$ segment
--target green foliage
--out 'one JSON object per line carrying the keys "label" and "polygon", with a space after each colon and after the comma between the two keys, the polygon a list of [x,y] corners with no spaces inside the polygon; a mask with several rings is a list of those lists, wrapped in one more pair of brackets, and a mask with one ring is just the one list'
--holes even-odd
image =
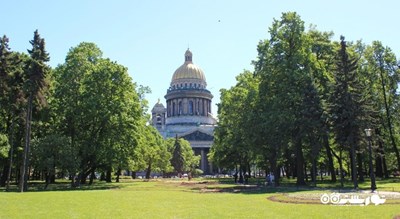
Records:
{"label": "green foliage", "polygon": [[135,86],[128,74],[127,68],[102,57],[102,52],[95,44],[83,42],[76,47],[70,49],[65,63],[57,67],[55,71],[55,92],[54,109],[59,118],[59,129],[64,135],[69,137],[73,148],[78,148],[80,159],[80,172],[84,177],[95,169],[100,167],[105,170],[113,166],[117,168],[129,168],[132,164],[135,146],[138,144],[139,128],[142,113],[137,92],[135,90]]}
{"label": "green foliage", "polygon": [[194,173],[196,169],[199,165],[201,156],[199,155],[195,155],[191,146],[189,142],[186,140],[182,138],[168,138],[166,141],[167,146],[168,150],[172,155],[170,162],[172,166],[177,173],[190,172]]}
{"label": "green foliage", "polygon": [[[395,165],[396,169],[400,169],[400,154],[397,146],[398,136],[395,135],[395,128],[399,126],[399,123],[394,119],[396,114],[398,116],[398,106],[399,101],[398,88],[400,69],[395,55],[390,48],[383,46],[381,42],[375,40],[371,45],[367,46],[362,61],[364,61],[364,66],[360,69],[368,76],[364,79],[366,82],[366,86],[369,87],[369,98],[374,105],[376,112],[379,112],[379,116],[381,119],[381,124],[376,126],[377,134],[385,139],[385,145],[391,145],[391,147],[387,147],[388,150],[393,150],[397,164]],[[384,155],[384,149],[380,148],[379,152]]]}
{"label": "green foliage", "polygon": [[3,134],[0,133],[0,159],[5,158],[9,157],[8,156],[8,154],[10,147],[7,136]]}
{"label": "green foliage", "polygon": [[[259,55],[256,65],[256,74],[260,75],[261,80],[260,85],[260,98],[259,107],[263,113],[260,117],[262,134],[265,146],[260,148],[265,148],[262,153],[266,155],[265,159],[271,160],[271,170],[276,171],[277,160],[280,156],[281,151],[291,150],[296,158],[296,166],[302,167],[304,164],[304,157],[303,152],[306,146],[312,147],[314,152],[315,157],[318,153],[318,137],[322,124],[321,118],[322,114],[322,108],[318,90],[315,84],[313,71],[322,68],[317,65],[315,53],[320,53],[320,58],[325,53],[322,53],[324,47],[320,44],[312,44],[310,39],[321,36],[315,33],[307,35],[304,30],[304,23],[295,12],[282,13],[281,20],[275,20],[269,31],[271,36],[270,39],[260,43],[258,47]],[[303,172],[301,168],[297,168],[297,174],[298,184],[305,184]],[[317,71],[315,75],[321,74]]]}
{"label": "green foliage", "polygon": [[[218,125],[215,129],[214,142],[210,155],[213,164],[224,169],[250,173],[255,165],[267,172],[273,171],[277,175],[283,168],[288,176],[296,177],[298,185],[305,184],[304,172],[311,172],[315,182],[316,168],[335,174],[335,169],[350,169],[355,173],[356,163],[363,172],[366,159],[364,128],[374,129],[373,144],[377,170],[386,173],[400,168],[399,137],[400,96],[397,91],[400,75],[399,61],[389,47],[384,47],[378,40],[367,46],[361,42],[332,41],[333,32],[321,32],[313,26],[306,32],[305,24],[296,12],[287,12],[273,22],[269,30],[269,37],[258,44],[254,72],[245,71],[236,76],[236,84],[228,89],[221,89],[221,100],[218,106]],[[189,142],[182,139],[163,139],[156,129],[146,124],[149,118],[146,94],[151,92],[149,87],[135,84],[129,76],[126,67],[103,57],[102,51],[93,43],[84,42],[70,49],[64,62],[53,71],[47,64],[49,56],[45,49],[45,40],[35,31],[28,54],[12,52],[8,46],[9,40],[6,36],[0,37],[0,159],[2,168],[11,163],[12,169],[28,169],[27,163],[34,171],[78,173],[83,182],[90,173],[106,171],[111,176],[111,170],[146,170],[148,178],[151,172],[196,172],[201,157],[195,156]],[[31,135],[33,140],[32,161],[28,162]],[[20,151],[22,143],[26,143],[24,153]],[[11,162],[11,158],[18,158],[16,163]],[[3,174],[0,184],[5,184]],[[15,148],[16,153],[9,157]]]}
{"label": "green foliage", "polygon": [[44,39],[40,37],[37,29],[34,33],[34,38],[30,42],[32,49],[27,51],[31,58],[28,62],[27,77],[26,85],[27,93],[31,94],[35,96],[40,94],[40,93],[47,85],[45,80],[50,70],[50,68],[45,63],[50,60],[49,55],[45,49],[45,43]]}
{"label": "green foliage", "polygon": [[257,120],[258,112],[254,109],[258,100],[258,85],[259,81],[257,76],[254,76],[250,71],[245,71],[236,77],[237,84],[228,90],[222,89],[221,92],[221,100],[218,106],[219,122],[214,134],[214,143],[211,149],[210,157],[214,163],[224,168],[232,169],[239,165],[244,169],[248,167],[253,155],[249,149],[252,149],[256,140],[254,126],[258,124]]}
{"label": "green foliage", "polygon": [[23,162],[20,177],[20,188],[21,192],[27,190],[28,170],[29,157],[31,136],[31,125],[32,119],[33,103],[34,99],[39,99],[41,104],[44,105],[44,98],[42,92],[47,88],[46,78],[50,71],[50,67],[45,63],[49,61],[49,56],[45,49],[45,42],[43,38],[41,38],[37,30],[34,33],[34,38],[30,42],[32,49],[28,51],[30,58],[27,63],[27,68],[25,72],[26,76],[25,87],[28,99],[25,124],[26,122],[25,144],[23,156]]}
{"label": "green foliage", "polygon": [[174,169],[178,174],[182,174],[183,170],[183,165],[185,160],[184,159],[183,154],[182,152],[180,143],[177,137],[176,137],[174,145],[174,147],[172,155],[171,164],[174,168]]}
{"label": "green foliage", "polygon": [[39,170],[55,174],[58,169],[60,172],[69,173],[73,173],[77,171],[79,163],[79,158],[76,149],[71,147],[71,143],[69,138],[56,134],[48,135],[40,139],[33,139],[32,144],[32,164]]}
{"label": "green foliage", "polygon": [[170,162],[172,156],[168,149],[166,144],[162,137],[159,133],[153,126],[143,125],[140,129],[139,141],[137,146],[134,151],[134,171],[146,170],[146,178],[149,178],[152,171],[157,172],[170,172],[172,169]]}

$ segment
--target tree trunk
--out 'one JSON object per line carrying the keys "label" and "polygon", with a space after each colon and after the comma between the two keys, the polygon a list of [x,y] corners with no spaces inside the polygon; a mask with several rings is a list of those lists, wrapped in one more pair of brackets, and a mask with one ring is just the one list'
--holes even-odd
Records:
{"label": "tree trunk", "polygon": [[71,182],[71,188],[75,188],[77,186],[75,181],[76,177],[76,173],[72,173],[70,176]]}
{"label": "tree trunk", "polygon": [[[8,164],[9,165],[8,159],[5,159],[5,163],[6,163],[3,167],[3,171],[1,173],[0,183],[0,187],[5,187],[6,185],[6,184],[9,168]],[[9,153],[10,155],[10,152]]]}
{"label": "tree trunk", "polygon": [[336,177],[336,173],[335,172],[333,159],[331,151],[333,149],[331,149],[329,144],[328,133],[327,133],[323,135],[323,143],[326,150],[326,152],[328,160],[328,169],[331,176],[331,182],[335,182],[337,181]]}
{"label": "tree trunk", "polygon": [[376,177],[378,177],[383,178],[384,174],[383,173],[383,168],[382,155],[379,151],[375,156],[375,166],[376,164],[375,169],[376,169],[375,173]]}
{"label": "tree trunk", "polygon": [[304,160],[301,141],[300,139],[295,139],[296,160],[297,172],[297,178],[296,185],[298,186],[302,186],[306,185],[306,183],[304,179],[304,168],[303,170],[304,164]]}
{"label": "tree trunk", "polygon": [[316,157],[314,157],[312,161],[312,182],[315,187],[317,185],[316,181],[317,175],[317,164]]}
{"label": "tree trunk", "polygon": [[332,154],[337,158],[339,165],[340,172],[339,175],[340,173],[340,178],[341,188],[345,187],[344,186],[344,173],[343,169],[342,156],[342,149],[340,149],[339,153],[339,157],[336,153],[335,154],[333,150],[331,150]]}
{"label": "tree trunk", "polygon": [[13,163],[14,149],[14,125],[15,123],[13,117],[14,117],[14,113],[12,113],[12,119],[11,123],[9,140],[10,144],[9,161],[9,167],[7,175],[6,190],[7,191],[9,191],[9,187],[11,178],[12,168]]}
{"label": "tree trunk", "polygon": [[[280,167],[278,166],[275,167],[274,176],[274,182],[276,187],[279,186],[280,176]],[[276,161],[275,162],[277,165]]]}
{"label": "tree trunk", "polygon": [[[271,162],[271,170],[270,172],[275,175],[276,173],[276,164],[277,166],[276,160],[273,156],[270,160]],[[273,181],[275,187],[276,185],[277,187],[276,181],[276,179],[274,183]],[[267,175],[270,173],[266,173]]]}
{"label": "tree trunk", "polygon": [[50,180],[51,176],[50,171],[45,171],[44,176],[45,174],[45,185],[44,189],[45,191],[50,183]]}
{"label": "tree trunk", "polygon": [[80,184],[86,184],[86,180],[88,175],[88,173],[84,172],[83,170],[79,175]]}
{"label": "tree trunk", "polygon": [[395,138],[393,132],[392,122],[390,109],[387,98],[386,93],[386,89],[384,80],[383,75],[384,69],[383,71],[382,63],[380,69],[380,74],[382,89],[383,96],[384,98],[384,102],[386,114],[386,118],[388,126],[390,138],[392,145],[393,150],[395,153],[397,161],[397,170],[399,170],[400,172],[400,154],[396,144]]}
{"label": "tree trunk", "polygon": [[152,164],[153,163],[149,162],[146,172],[146,176],[145,177],[146,179],[150,179],[151,172]]}
{"label": "tree trunk", "polygon": [[132,179],[136,179],[136,171],[132,171],[131,175]]}
{"label": "tree trunk", "polygon": [[239,178],[238,182],[239,184],[243,184],[244,182],[243,172],[242,165],[240,165],[239,170]]}
{"label": "tree trunk", "polygon": [[120,182],[121,168],[118,168],[117,172],[116,173],[117,177],[116,178],[116,182]]}
{"label": "tree trunk", "polygon": [[95,175],[95,168],[93,168],[95,167],[91,168],[90,178],[89,185],[92,185],[93,184],[93,180],[94,180],[96,176]]}
{"label": "tree trunk", "polygon": [[26,127],[25,140],[25,144],[23,158],[23,162],[21,170],[20,183],[20,192],[28,191],[27,190],[28,171],[29,159],[30,140],[31,128],[32,111],[33,99],[33,94],[34,93],[30,92],[28,100],[27,112],[26,119]]}
{"label": "tree trunk", "polygon": [[111,166],[107,168],[106,175],[106,182],[111,183],[112,181],[112,170]]}
{"label": "tree trunk", "polygon": [[357,153],[357,162],[358,166],[357,164],[358,172],[357,170],[358,174],[359,178],[358,178],[360,182],[364,182],[364,178],[363,163],[362,155],[361,153]]}
{"label": "tree trunk", "polygon": [[389,177],[389,172],[387,168],[386,160],[385,156],[382,157],[383,169],[384,172],[384,176],[387,180]]}
{"label": "tree trunk", "polygon": [[351,169],[353,185],[354,189],[358,189],[357,173],[356,160],[356,156],[355,147],[354,143],[352,143],[350,151],[351,161]]}

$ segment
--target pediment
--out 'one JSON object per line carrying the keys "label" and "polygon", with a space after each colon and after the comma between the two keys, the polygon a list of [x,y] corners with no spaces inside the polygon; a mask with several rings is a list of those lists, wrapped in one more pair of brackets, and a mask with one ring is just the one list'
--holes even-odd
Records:
{"label": "pediment", "polygon": [[214,137],[212,135],[202,132],[198,130],[195,131],[187,134],[180,136],[186,140],[191,141],[213,141]]}

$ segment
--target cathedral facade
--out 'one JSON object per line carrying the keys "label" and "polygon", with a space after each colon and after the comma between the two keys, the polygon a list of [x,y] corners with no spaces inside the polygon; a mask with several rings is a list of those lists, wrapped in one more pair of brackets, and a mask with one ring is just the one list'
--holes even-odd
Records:
{"label": "cathedral facade", "polygon": [[211,162],[208,161],[207,156],[213,143],[213,133],[217,122],[211,113],[212,100],[213,96],[210,91],[206,89],[207,84],[204,73],[197,65],[193,64],[192,57],[192,52],[188,49],[185,53],[185,61],[174,73],[169,87],[165,96],[166,102],[166,108],[159,100],[152,109],[152,124],[161,134],[165,138],[173,138],[177,136],[185,139],[189,141],[193,150],[196,155],[201,155],[200,167],[206,175],[212,173],[213,168]]}

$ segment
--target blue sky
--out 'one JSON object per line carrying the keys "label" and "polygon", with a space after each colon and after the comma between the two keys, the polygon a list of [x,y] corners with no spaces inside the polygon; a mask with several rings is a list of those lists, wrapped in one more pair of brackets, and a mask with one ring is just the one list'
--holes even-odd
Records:
{"label": "blue sky", "polygon": [[[213,103],[219,102],[219,89],[232,87],[235,83],[235,77],[245,69],[253,70],[251,63],[257,56],[256,46],[260,40],[269,38],[268,30],[274,18],[279,19],[282,12],[296,11],[307,25],[314,24],[320,31],[331,31],[335,33],[334,40],[338,40],[340,35],[346,36],[346,40],[353,41],[362,39],[366,44],[378,39],[385,45],[391,47],[398,57],[400,55],[399,28],[400,15],[398,11],[400,7],[400,2],[393,0],[370,1],[352,0],[325,1],[321,0],[282,0],[278,1],[258,0],[235,1],[221,0],[182,1],[178,0],[134,0],[130,1],[74,0],[66,1],[22,0],[2,1],[0,17],[0,35],[6,34],[10,39],[11,50],[24,52],[30,48],[29,42],[33,37],[34,30],[38,29],[40,34],[46,40],[47,48],[51,58],[50,65],[54,67],[63,62],[69,49],[84,41],[96,43],[105,56],[127,67],[133,80],[139,84],[152,88],[152,94],[147,95],[151,108],[159,98],[164,102],[164,97],[174,71],[184,62],[184,53],[189,46],[193,54],[193,62],[202,68],[207,78],[208,88],[214,95]],[[214,104],[213,113],[217,110]]]}

